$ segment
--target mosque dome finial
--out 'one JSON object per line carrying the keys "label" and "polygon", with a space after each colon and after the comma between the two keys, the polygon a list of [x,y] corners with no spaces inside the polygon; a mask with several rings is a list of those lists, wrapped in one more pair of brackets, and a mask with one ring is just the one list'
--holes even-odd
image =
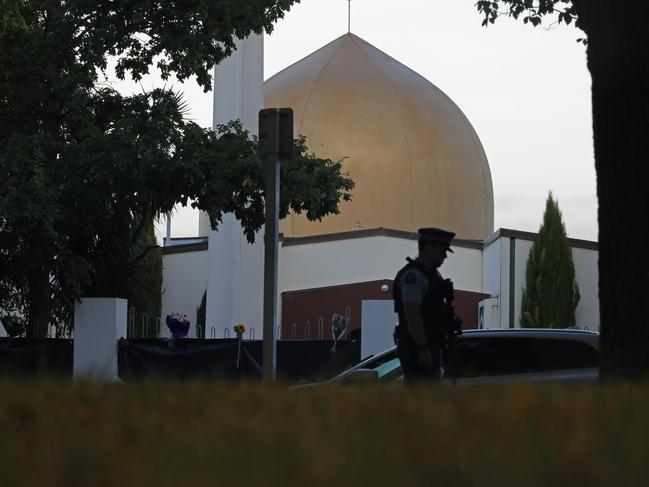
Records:
{"label": "mosque dome finial", "polygon": [[347,0],[348,4],[348,33],[352,32],[351,31],[351,0]]}

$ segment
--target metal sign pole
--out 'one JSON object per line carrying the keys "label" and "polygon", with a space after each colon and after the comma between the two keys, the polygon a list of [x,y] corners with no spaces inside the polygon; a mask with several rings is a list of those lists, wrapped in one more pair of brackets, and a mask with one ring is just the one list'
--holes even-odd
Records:
{"label": "metal sign pole", "polygon": [[265,190],[266,195],[265,204],[265,224],[264,293],[263,316],[263,378],[265,382],[271,382],[275,380],[276,360],[276,342],[275,331],[277,288],[277,270],[279,239],[278,234],[279,192],[279,173],[280,165],[275,155],[270,155],[265,160],[266,173]]}
{"label": "metal sign pole", "polygon": [[292,158],[293,134],[293,111],[288,108],[270,108],[259,111],[259,128],[260,154],[265,166],[265,224],[264,237],[265,243],[264,266],[263,340],[263,371],[262,375],[265,382],[273,382],[275,378],[276,364],[276,342],[275,331],[277,327],[278,269],[279,236],[280,160],[286,160]]}

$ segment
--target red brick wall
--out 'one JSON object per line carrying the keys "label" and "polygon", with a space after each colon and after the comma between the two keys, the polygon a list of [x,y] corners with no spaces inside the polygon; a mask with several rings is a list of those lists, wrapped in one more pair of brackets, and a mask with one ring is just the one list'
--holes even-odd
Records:
{"label": "red brick wall", "polygon": [[[332,314],[349,315],[352,330],[360,329],[361,322],[361,301],[367,299],[392,299],[392,280],[376,281],[282,293],[282,326],[280,334],[281,339],[319,339],[318,320],[322,317],[322,339],[332,339],[331,328]],[[489,297],[485,294],[466,291],[456,290],[456,299],[455,303],[456,313],[463,321],[463,329],[477,328],[478,316],[478,302]],[[381,290],[382,285],[388,285],[387,293]]]}

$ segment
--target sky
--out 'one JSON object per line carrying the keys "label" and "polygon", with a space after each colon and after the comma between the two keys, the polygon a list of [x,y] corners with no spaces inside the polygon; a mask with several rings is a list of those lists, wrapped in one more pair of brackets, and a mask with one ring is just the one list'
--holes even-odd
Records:
{"label": "sky", "polygon": [[[475,0],[351,0],[351,31],[426,78],[451,97],[472,123],[485,149],[492,174],[495,205],[495,229],[506,228],[536,232],[540,225],[547,195],[550,190],[558,200],[569,237],[597,241],[597,202],[592,137],[590,82],[584,46],[575,41],[584,34],[572,26],[555,25],[533,28],[518,21],[502,19],[487,28],[481,26],[482,19],[475,9]],[[269,77],[347,32],[348,0],[303,0],[291,9],[264,41],[264,77]],[[206,127],[211,126],[212,108],[211,93],[204,93],[194,82],[174,85],[184,92],[190,106],[189,118]],[[172,217],[172,237],[197,235],[198,217],[195,210],[180,209]],[[154,76],[142,82],[145,88],[156,83]],[[165,233],[162,222],[157,234]]]}

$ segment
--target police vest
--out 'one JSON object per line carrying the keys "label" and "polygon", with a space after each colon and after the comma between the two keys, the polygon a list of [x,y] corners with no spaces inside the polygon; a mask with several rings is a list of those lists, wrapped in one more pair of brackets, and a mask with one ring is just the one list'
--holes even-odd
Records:
{"label": "police vest", "polygon": [[424,296],[421,305],[421,313],[424,330],[428,343],[442,346],[446,327],[445,321],[446,317],[446,311],[443,291],[444,281],[436,270],[427,268],[424,264],[416,260],[408,259],[408,264],[398,272],[394,280],[393,291],[394,309],[399,317],[399,325],[396,330],[396,335],[399,341],[413,343],[406,321],[401,292],[401,278],[403,274],[414,268],[420,271],[426,278],[428,285],[428,291]]}

